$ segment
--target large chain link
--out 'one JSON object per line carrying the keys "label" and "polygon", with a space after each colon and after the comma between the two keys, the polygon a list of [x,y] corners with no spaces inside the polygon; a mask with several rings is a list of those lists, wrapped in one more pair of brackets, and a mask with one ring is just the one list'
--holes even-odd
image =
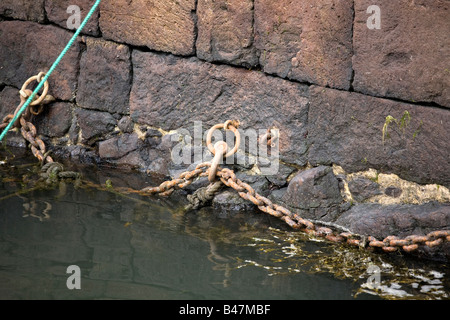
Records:
{"label": "large chain link", "polygon": [[[303,218],[282,206],[275,204],[267,198],[260,195],[248,184],[238,179],[233,171],[227,168],[220,168],[218,165],[220,158],[229,156],[235,153],[239,145],[240,137],[237,129],[239,122],[229,120],[223,124],[216,125],[208,132],[207,147],[215,156],[213,163],[208,162],[197,165],[194,170],[183,172],[178,178],[164,182],[156,187],[147,187],[141,190],[134,190],[127,188],[118,188],[119,191],[144,195],[158,194],[164,196],[172,194],[176,189],[180,189],[189,185],[197,178],[207,176],[212,183],[216,176],[225,185],[237,191],[240,197],[253,203],[262,211],[282,220],[291,227],[317,237],[322,237],[333,242],[345,242],[351,245],[366,248],[380,248],[384,251],[389,252],[395,251],[399,248],[409,253],[416,250],[421,246],[435,247],[450,240],[450,230],[433,231],[424,236],[412,235],[402,238],[390,236],[378,241],[375,237],[360,235],[346,231],[340,232]],[[38,137],[36,127],[28,119],[32,114],[36,115],[43,111],[43,105],[54,99],[48,93],[48,85],[46,81],[42,95],[33,101],[30,106],[14,125],[19,128],[23,137],[29,142],[33,155],[44,165],[54,163],[53,159],[47,154],[44,142]],[[236,142],[234,148],[230,150],[225,146],[217,154],[214,147],[219,145],[212,146],[211,140],[212,132],[220,128],[232,131],[236,137]],[[26,87],[33,81],[41,81],[43,73],[32,77],[25,82],[20,91],[21,102],[13,114],[6,115],[0,125],[0,129],[4,129],[19,111],[32,92]],[[262,141],[268,143],[275,138],[268,135],[263,137]]]}
{"label": "large chain link", "polygon": [[[258,209],[275,217],[283,221],[293,228],[299,230],[316,237],[321,237],[333,242],[340,243],[344,243],[363,248],[379,248],[386,252],[391,252],[401,249],[408,253],[416,250],[421,246],[435,247],[444,243],[450,241],[450,230],[441,230],[431,232],[424,236],[412,235],[406,237],[402,239],[395,236],[389,236],[379,241],[375,237],[357,234],[346,231],[338,231],[326,226],[319,222],[315,222],[302,218],[297,214],[282,206],[274,203],[269,199],[259,194],[248,184],[237,178],[233,170],[219,167],[216,172],[216,175],[223,184],[237,191],[240,197],[251,202],[256,205]],[[139,190],[134,190],[126,188],[118,188],[120,191],[138,193],[144,195],[158,194],[165,196],[172,194],[176,189],[180,189],[190,185],[196,178],[209,176],[211,168],[211,163],[208,162],[199,164],[193,171],[183,172],[178,178],[161,183],[158,187],[149,187]]]}
{"label": "large chain link", "polygon": [[[431,232],[424,236],[414,235],[407,236],[403,239],[395,236],[389,236],[380,241],[372,236],[368,236],[340,230],[339,226],[334,226],[334,229],[326,226],[326,223],[308,220],[303,218],[297,214],[282,206],[274,203],[269,199],[259,194],[248,184],[237,178],[233,170],[226,168],[219,168],[216,163],[205,162],[198,164],[194,170],[183,172],[178,178],[161,183],[158,187],[148,187],[138,191],[125,188],[118,188],[123,191],[128,192],[138,193],[142,195],[159,194],[165,196],[172,194],[176,189],[180,189],[190,185],[196,178],[214,175],[225,185],[237,191],[240,197],[253,203],[263,212],[267,213],[281,220],[294,229],[299,230],[316,237],[321,237],[333,242],[340,243],[344,243],[363,248],[379,248],[386,252],[393,252],[399,249],[409,252],[415,251],[421,246],[434,247],[450,241],[450,230],[441,230]],[[231,123],[228,121],[223,125],[217,125],[212,128],[210,132],[218,128],[226,128]],[[237,130],[233,130],[238,141],[240,137]],[[208,138],[208,147],[211,151],[211,142]],[[236,125],[239,122],[232,122]]]}
{"label": "large chain link", "polygon": [[[41,113],[44,105],[54,100],[52,96],[48,94],[48,80],[44,84],[43,93],[38,97],[34,97],[34,99],[29,106],[14,125],[15,127],[19,128],[24,139],[30,143],[30,147],[33,154],[42,164],[54,162],[53,160],[47,153],[45,144],[42,139],[37,136],[37,129],[29,120],[32,114],[37,115]],[[4,130],[8,125],[14,118],[25,103],[28,98],[33,92],[27,88],[30,83],[34,81],[40,82],[45,74],[41,71],[38,75],[31,77],[27,80],[25,82],[19,92],[21,101],[13,114],[9,114],[3,118],[3,120],[0,126],[0,130]]]}

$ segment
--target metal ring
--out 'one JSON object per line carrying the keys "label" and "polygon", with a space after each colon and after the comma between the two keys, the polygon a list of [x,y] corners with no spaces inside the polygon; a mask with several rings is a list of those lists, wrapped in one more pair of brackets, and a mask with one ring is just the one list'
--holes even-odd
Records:
{"label": "metal ring", "polygon": [[[42,94],[35,100],[30,103],[31,106],[34,106],[39,104],[43,101],[46,96],[48,92],[49,86],[48,81],[45,81],[44,86],[44,88]],[[32,81],[36,81],[40,82],[42,77],[43,72],[42,74],[42,72],[38,74],[38,75],[30,77],[23,85],[21,89],[21,99],[26,97],[24,97],[22,94],[23,91],[24,93],[27,87]]]}
{"label": "metal ring", "polygon": [[214,182],[216,176],[219,163],[223,157],[228,148],[228,145],[223,141],[219,141],[215,143],[214,148],[217,152],[214,157],[211,163],[211,166],[209,170],[208,179],[210,182]]}
{"label": "metal ring", "polygon": [[240,134],[236,127],[234,126],[230,120],[229,120],[223,124],[217,124],[212,127],[209,131],[207,135],[206,141],[209,151],[214,155],[215,155],[215,151],[214,146],[213,146],[211,141],[212,139],[212,135],[215,130],[224,128],[226,130],[231,130],[234,134],[236,138],[235,144],[233,148],[227,152],[224,156],[225,158],[235,154],[240,144]]}

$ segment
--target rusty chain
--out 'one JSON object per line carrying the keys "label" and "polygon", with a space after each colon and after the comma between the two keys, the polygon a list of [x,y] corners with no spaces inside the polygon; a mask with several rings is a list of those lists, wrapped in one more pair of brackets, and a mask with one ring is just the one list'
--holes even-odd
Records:
{"label": "rusty chain", "polygon": [[[441,230],[431,232],[424,236],[412,235],[406,237],[402,239],[395,236],[389,236],[380,241],[372,236],[361,235],[346,231],[340,232],[328,227],[324,226],[319,222],[313,222],[304,218],[284,207],[274,203],[269,199],[260,195],[248,184],[237,178],[233,170],[226,168],[221,168],[211,162],[199,163],[194,170],[183,172],[178,178],[161,183],[158,187],[147,187],[138,191],[125,188],[118,188],[124,191],[138,193],[142,195],[158,194],[164,196],[172,194],[176,189],[180,189],[189,185],[196,179],[200,177],[210,177],[212,172],[225,185],[237,191],[240,197],[253,203],[263,212],[267,213],[281,220],[294,229],[299,230],[316,237],[324,238],[332,242],[341,243],[346,243],[353,246],[372,249],[379,248],[386,252],[393,252],[398,249],[402,249],[406,252],[412,252],[416,250],[421,246],[434,247],[450,241],[450,230]],[[210,132],[218,128],[227,128],[227,125],[215,125]],[[209,148],[212,142],[208,138],[207,143]],[[238,138],[238,130],[233,131]],[[225,152],[221,152],[222,156]],[[267,141],[266,138],[262,141]]]}
{"label": "rusty chain", "polygon": [[[419,248],[420,245],[431,247],[435,247],[444,243],[450,241],[450,230],[433,231],[424,236],[412,235],[406,237],[402,239],[394,236],[389,236],[380,241],[372,236],[367,236],[349,232],[338,232],[329,227],[321,226],[319,222],[313,222],[303,218],[284,207],[276,204],[267,198],[260,195],[248,184],[237,178],[232,169],[218,167],[216,173],[216,175],[223,184],[237,191],[240,197],[251,202],[256,205],[258,209],[275,217],[281,220],[294,229],[299,230],[316,237],[324,238],[332,242],[349,244],[353,246],[364,248],[379,248],[386,252],[393,252],[400,248],[406,252],[412,252]],[[139,190],[135,190],[127,188],[117,188],[118,191],[130,193],[136,193],[144,196],[149,195],[158,194],[164,196],[172,194],[175,190],[184,188],[189,185],[197,178],[209,176],[211,168],[211,163],[207,162],[198,165],[194,170],[183,172],[178,178],[161,183],[158,187],[149,187]]]}
{"label": "rusty chain", "polygon": [[[267,198],[260,195],[248,184],[238,179],[233,171],[227,168],[220,168],[218,164],[224,158],[233,155],[237,150],[240,144],[240,135],[238,130],[239,122],[229,120],[222,124],[217,124],[210,129],[207,136],[207,147],[214,156],[213,161],[198,164],[194,170],[183,172],[178,178],[164,182],[156,187],[147,187],[140,190],[135,190],[128,188],[115,188],[119,191],[144,195],[158,194],[162,196],[167,196],[171,194],[177,189],[181,189],[189,185],[197,178],[207,176],[209,180],[214,186],[204,198],[209,200],[220,187],[215,181],[217,177],[225,185],[237,191],[240,197],[253,203],[263,212],[267,213],[281,220],[294,229],[301,230],[310,235],[324,238],[333,242],[344,243],[364,248],[380,248],[386,252],[392,252],[400,248],[406,252],[416,251],[420,245],[431,247],[435,247],[450,240],[450,230],[433,231],[424,236],[411,235],[402,239],[395,236],[389,236],[379,241],[375,237],[356,234],[346,231],[340,232],[303,218],[284,207],[276,204]],[[31,114],[37,115],[42,112],[44,105],[55,99],[48,94],[48,84],[46,80],[43,92],[40,97],[36,97],[30,106],[13,126],[19,128],[23,137],[29,142],[33,155],[43,164],[43,176],[48,177],[51,173],[64,177],[63,168],[48,155],[44,142],[38,137],[36,127],[29,120]],[[6,115],[0,125],[0,130],[5,128],[21,108],[32,92],[26,87],[33,81],[40,82],[44,74],[42,72],[32,77],[25,82],[20,91],[21,102],[13,114]],[[221,128],[232,131],[236,138],[235,145],[231,150],[224,141],[219,141],[213,146],[211,141],[213,131]],[[260,142],[269,145],[278,137],[271,136],[270,130],[260,138]],[[196,208],[198,204],[191,207]]]}
{"label": "rusty chain", "polygon": [[[37,136],[37,129],[29,120],[31,116],[40,114],[43,110],[44,105],[54,100],[52,96],[48,94],[48,87],[49,89],[48,80],[44,84],[44,88],[42,93],[39,97],[35,97],[33,101],[14,125],[16,128],[20,128],[20,131],[24,139],[30,143],[30,147],[33,154],[42,164],[47,163],[52,163],[53,159],[47,154],[45,144],[42,139]],[[3,130],[9,124],[25,103],[28,98],[33,92],[27,88],[30,83],[34,81],[40,82],[45,73],[41,72],[38,75],[30,77],[23,85],[19,92],[21,101],[13,114],[9,114],[3,118],[3,120],[0,126],[0,130]]]}

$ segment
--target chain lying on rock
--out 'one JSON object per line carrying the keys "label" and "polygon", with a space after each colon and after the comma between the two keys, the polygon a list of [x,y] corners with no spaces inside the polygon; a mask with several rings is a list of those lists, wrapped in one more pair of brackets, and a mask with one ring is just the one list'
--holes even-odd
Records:
{"label": "chain lying on rock", "polygon": [[[434,247],[450,241],[450,230],[433,231],[424,236],[412,235],[406,237],[402,239],[395,236],[389,236],[380,241],[374,237],[352,233],[344,228],[332,226],[323,226],[327,223],[307,220],[297,214],[282,206],[276,204],[267,198],[260,195],[248,184],[238,179],[233,171],[227,168],[222,168],[218,167],[217,163],[200,163],[194,170],[184,172],[177,178],[170,181],[165,181],[157,187],[148,187],[136,192],[142,195],[159,194],[164,196],[172,194],[176,189],[180,189],[189,185],[197,178],[207,176],[210,181],[215,181],[210,177],[215,177],[219,178],[222,184],[237,191],[240,197],[253,203],[262,211],[280,219],[294,229],[299,230],[316,237],[321,237],[333,242],[340,243],[344,243],[363,248],[380,248],[386,252],[393,252],[399,249],[409,252],[415,251],[421,246]],[[213,198],[214,194],[220,187],[219,181],[211,184],[203,190],[188,197],[191,203],[188,208],[196,209],[203,203]],[[211,131],[217,128],[226,128],[231,125],[229,121],[224,125],[213,127]],[[212,143],[207,140],[208,146]],[[221,150],[222,157],[225,152]],[[238,130],[232,130],[237,134]]]}
{"label": "chain lying on rock", "polygon": [[[127,188],[117,188],[118,191],[143,195],[158,194],[162,196],[167,196],[173,193],[176,189],[180,189],[189,185],[198,178],[207,176],[210,182],[209,186],[198,189],[194,194],[187,196],[190,203],[185,209],[197,209],[211,200],[220,188],[224,185],[237,191],[240,197],[253,203],[262,211],[280,219],[295,229],[317,237],[321,237],[333,242],[345,243],[364,248],[380,248],[384,251],[389,252],[395,251],[399,248],[407,252],[412,252],[422,246],[434,247],[450,241],[450,230],[443,230],[431,232],[424,236],[411,235],[402,239],[394,236],[389,236],[380,241],[372,236],[365,236],[346,231],[337,231],[318,222],[313,222],[303,218],[286,208],[276,204],[267,198],[260,195],[248,184],[238,179],[233,171],[227,168],[220,168],[218,164],[224,157],[228,157],[236,152],[240,142],[240,136],[237,128],[240,122],[228,120],[223,124],[218,124],[211,128],[207,136],[207,145],[214,157],[213,161],[199,164],[194,170],[183,172],[178,178],[164,182],[156,187],[148,187],[141,190],[131,190]],[[33,155],[42,163],[41,177],[49,183],[59,179],[69,178],[76,179],[80,178],[79,173],[64,170],[64,166],[56,162],[49,156],[44,143],[37,135],[36,127],[29,120],[31,114],[37,115],[43,111],[43,105],[55,100],[48,94],[48,84],[46,80],[42,94],[32,102],[30,106],[14,125],[19,128],[23,137],[29,142]],[[21,103],[16,109],[14,114],[8,114],[0,125],[0,130],[6,128],[21,108],[32,92],[26,87],[33,81],[41,82],[43,72],[36,76],[31,77],[25,82],[20,91]],[[235,145],[231,150],[224,141],[219,141],[213,146],[211,140],[213,131],[221,128],[232,131],[236,138]],[[269,132],[260,139],[264,143],[270,144],[272,140],[279,137],[272,137]],[[214,180],[219,177],[219,181]]]}
{"label": "chain lying on rock", "polygon": [[[393,252],[400,248],[406,252],[412,252],[419,248],[420,245],[424,246],[433,247],[440,245],[446,241],[450,241],[450,230],[433,231],[424,236],[415,235],[411,235],[401,239],[394,236],[389,236],[381,241],[372,236],[361,235],[347,231],[332,230],[341,228],[327,227],[323,226],[321,222],[313,222],[303,218],[284,207],[276,204],[267,198],[262,196],[256,192],[251,186],[237,178],[234,172],[227,168],[223,168],[217,167],[216,175],[224,185],[232,188],[237,191],[240,197],[253,203],[262,211],[282,220],[294,229],[299,230],[316,237],[320,237],[336,243],[344,243],[363,248],[379,248],[386,252]],[[118,188],[123,191],[137,193],[141,195],[147,195],[158,194],[163,196],[172,194],[177,189],[181,189],[190,184],[196,179],[200,177],[209,177],[212,163],[201,163],[192,171],[183,172],[179,177],[170,181],[165,181],[157,187],[148,187],[138,191],[124,188]],[[214,185],[210,190],[210,194],[203,199],[211,200],[215,191],[220,185],[218,181],[204,188],[205,190]],[[199,201],[195,200],[187,208],[197,209],[202,200]],[[192,195],[193,198],[197,197]]]}

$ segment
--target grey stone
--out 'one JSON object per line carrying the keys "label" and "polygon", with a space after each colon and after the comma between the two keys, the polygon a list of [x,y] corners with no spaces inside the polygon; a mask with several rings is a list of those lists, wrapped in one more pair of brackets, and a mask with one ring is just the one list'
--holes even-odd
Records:
{"label": "grey stone", "polygon": [[102,158],[110,158],[115,159],[120,158],[124,156],[132,151],[136,150],[143,142],[136,136],[138,135],[134,133],[130,134],[126,133],[121,135],[120,135],[104,141],[99,141],[99,156]]}
{"label": "grey stone", "polygon": [[117,123],[113,116],[106,112],[95,111],[78,108],[75,109],[78,120],[78,124],[80,128],[83,141],[85,143],[91,144],[92,143],[91,139],[100,137],[102,135],[111,132],[114,128]]}
{"label": "grey stone", "polygon": [[280,129],[280,158],[289,163],[306,164],[306,130],[308,109],[307,86],[264,75],[260,72],[238,69],[223,65],[215,65],[202,62],[195,58],[184,59],[177,57],[133,50],[132,58],[133,64],[133,82],[130,98],[130,115],[135,122],[148,124],[168,131],[187,127],[195,121],[202,121],[203,130],[207,130],[212,126],[230,119],[238,119],[241,123],[240,130],[254,130],[258,132],[273,127]]}
{"label": "grey stone", "polygon": [[130,51],[128,46],[98,39],[91,38],[87,38],[86,43],[86,50],[82,55],[80,62],[80,73],[78,83],[77,100],[77,104],[84,108],[105,111],[110,113],[129,114],[129,94],[131,86],[131,70]]}
{"label": "grey stone", "polygon": [[[353,86],[355,91],[376,96],[398,98],[406,101],[423,102],[433,102],[450,109],[450,81],[448,64],[450,53],[450,21],[449,16],[450,2],[446,0],[420,0],[416,1],[402,0],[397,1],[381,0],[375,3],[371,0],[355,0],[354,46],[353,67],[355,72]],[[368,6],[377,4],[381,11],[381,20],[380,29],[369,29],[366,24],[370,16],[367,12]]]}
{"label": "grey stone", "polygon": [[255,0],[255,44],[260,53],[260,63],[265,72],[292,79],[340,89],[349,89],[352,75],[352,65],[351,60],[353,52],[352,43],[353,1],[345,0],[328,0],[319,2],[312,0],[295,1],[289,0]]}
{"label": "grey stone", "polygon": [[134,124],[132,120],[129,116],[125,116],[121,118],[118,123],[118,126],[121,131],[125,133],[131,133],[133,130]]}
{"label": "grey stone", "polygon": [[[20,88],[29,77],[36,75],[41,71],[48,71],[51,66],[69,41],[73,34],[71,32],[52,25],[42,25],[37,23],[25,21],[2,21],[0,24],[0,85],[5,84]],[[79,64],[80,45],[78,41],[75,41],[72,47],[67,52],[49,79],[49,93],[53,96],[58,99],[67,101],[73,99],[77,85],[77,79]]]}
{"label": "grey stone", "polygon": [[195,53],[195,16],[196,0],[190,0],[179,1],[175,0],[157,0],[153,1],[139,0],[130,1],[128,0],[103,0],[100,6],[100,27],[104,38],[137,46],[146,46],[153,50],[168,52],[180,55],[191,55]]}
{"label": "grey stone", "polygon": [[335,222],[350,229],[352,232],[365,235],[371,235],[380,240],[390,235],[402,237],[410,235],[425,235],[432,231],[448,229],[450,225],[450,204],[446,203],[431,202],[420,205],[405,204],[399,205],[365,204],[358,204],[353,206],[347,211],[343,213]]}
{"label": "grey stone", "polygon": [[282,196],[282,201],[291,208],[302,210],[306,218],[309,218],[326,221],[331,221],[336,217],[339,212],[339,206],[343,200],[341,196],[337,180],[332,171],[331,167],[323,166],[308,169],[299,173],[290,181],[286,193]]}
{"label": "grey stone", "polygon": [[2,0],[0,3],[0,15],[10,18],[24,20],[29,20],[39,22],[44,22],[45,20],[44,0],[29,1],[23,0]]}
{"label": "grey stone", "polygon": [[[446,186],[450,185],[450,140],[441,138],[450,136],[450,112],[441,108],[433,108],[366,96],[361,94],[318,87],[313,87],[310,91],[310,103],[308,139],[309,143],[309,160],[312,165],[330,165],[334,163],[343,167],[346,172],[355,172],[374,168],[384,172],[397,174],[404,179],[420,183],[436,183]],[[397,119],[398,123],[392,122],[388,127],[389,137],[383,140],[383,128],[389,115]],[[409,114],[410,120],[401,128],[401,119],[405,114],[406,110]]]}
{"label": "grey stone", "polygon": [[253,0],[223,0],[217,1],[199,0],[197,5],[198,27],[198,35],[196,43],[197,52],[197,56],[208,61],[215,61],[250,67],[258,65],[258,59],[256,49],[253,45]]}
{"label": "grey stone", "polygon": [[396,198],[400,197],[400,196],[402,193],[402,189],[395,187],[387,187],[384,192],[387,195]]}
{"label": "grey stone", "polygon": [[42,134],[49,137],[61,137],[66,134],[70,127],[72,122],[72,115],[73,103],[56,102],[45,106],[44,108],[44,112],[35,118],[37,118],[35,124],[38,130],[38,134]]}
{"label": "grey stone", "polygon": [[[88,0],[79,0],[75,1],[61,0],[45,0],[45,9],[48,20],[55,23],[60,26],[64,28],[70,29],[68,26],[68,19],[76,12],[67,12],[70,5],[76,5],[80,10],[80,15],[82,20],[85,17],[93,5],[92,1]],[[94,36],[99,36],[100,32],[98,23],[99,13],[99,9],[98,7],[91,16],[81,32],[82,34],[86,34]]]}
{"label": "grey stone", "polygon": [[243,211],[253,210],[256,206],[254,204],[240,197],[237,193],[232,191],[227,190],[222,192],[221,192],[214,197],[212,201],[212,205],[215,210],[220,210],[218,211],[228,213],[232,212]]}
{"label": "grey stone", "polygon": [[357,177],[348,182],[348,186],[354,200],[358,202],[361,202],[370,198],[376,195],[382,194],[379,184],[375,182],[365,178]]}

